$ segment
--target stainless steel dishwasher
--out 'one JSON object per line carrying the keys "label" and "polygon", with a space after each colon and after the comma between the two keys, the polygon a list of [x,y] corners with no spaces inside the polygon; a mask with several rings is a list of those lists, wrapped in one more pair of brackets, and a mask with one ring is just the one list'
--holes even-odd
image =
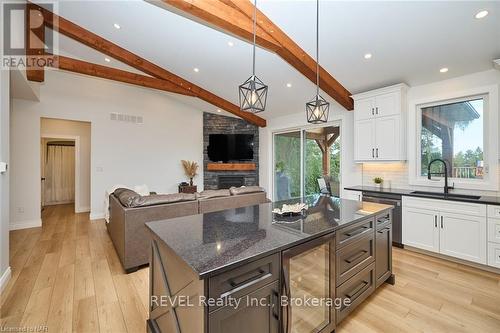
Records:
{"label": "stainless steel dishwasher", "polygon": [[367,192],[363,191],[363,201],[371,202],[390,205],[394,205],[392,226],[393,234],[393,245],[398,247],[403,248],[402,239],[402,200],[401,195],[395,194],[383,193]]}

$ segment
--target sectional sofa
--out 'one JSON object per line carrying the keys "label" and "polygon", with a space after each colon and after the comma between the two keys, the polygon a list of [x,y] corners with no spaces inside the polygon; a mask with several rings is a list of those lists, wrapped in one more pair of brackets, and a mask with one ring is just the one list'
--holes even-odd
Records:
{"label": "sectional sofa", "polygon": [[228,209],[250,206],[268,202],[265,191],[261,188],[256,186],[248,186],[250,187],[234,188],[227,190],[204,191],[200,193],[190,194],[176,194],[141,196],[132,190],[124,189],[118,189],[110,195],[109,202],[110,217],[107,229],[124,269],[128,273],[133,272],[143,265],[148,264],[149,258],[150,235],[144,223],[153,221],[164,220],[184,216],[206,213]]}

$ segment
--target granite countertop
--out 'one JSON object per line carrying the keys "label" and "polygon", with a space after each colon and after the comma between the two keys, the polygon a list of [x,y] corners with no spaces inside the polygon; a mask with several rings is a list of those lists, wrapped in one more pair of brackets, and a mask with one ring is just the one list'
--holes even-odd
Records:
{"label": "granite countertop", "polygon": [[291,200],[285,203],[293,203],[302,201],[310,205],[305,218],[298,218],[290,223],[279,223],[273,222],[272,209],[281,207],[284,202],[270,203],[215,212],[146,223],[147,227],[194,270],[199,275],[200,279],[222,272],[238,264],[266,256],[332,232],[388,209],[392,209],[392,206],[366,202],[355,201],[323,196],[313,196],[307,198]]}
{"label": "granite countertop", "polygon": [[[483,204],[500,205],[500,197],[492,196],[482,196],[478,199],[474,199],[455,197],[437,196],[425,194],[421,194],[411,193],[416,190],[408,189],[386,188],[381,188],[369,186],[354,186],[350,187],[345,187],[345,190],[362,191],[364,192],[393,194],[405,196],[419,197],[426,198],[435,199],[456,201],[461,202],[466,202]],[[435,192],[439,194],[436,190]]]}

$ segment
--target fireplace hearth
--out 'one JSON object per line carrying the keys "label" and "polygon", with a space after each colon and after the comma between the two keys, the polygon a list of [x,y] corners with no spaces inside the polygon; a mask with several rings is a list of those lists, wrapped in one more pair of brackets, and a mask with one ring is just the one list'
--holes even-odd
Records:
{"label": "fireplace hearth", "polygon": [[224,175],[219,175],[217,179],[218,189],[228,189],[231,187],[239,187],[245,185],[245,181],[244,176]]}

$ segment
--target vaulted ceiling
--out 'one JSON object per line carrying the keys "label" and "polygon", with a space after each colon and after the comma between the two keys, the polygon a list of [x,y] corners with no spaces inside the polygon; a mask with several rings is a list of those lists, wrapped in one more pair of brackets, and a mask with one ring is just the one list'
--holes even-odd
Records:
{"label": "vaulted ceiling", "polygon": [[[321,48],[320,61],[325,69],[350,91],[354,93],[395,83],[405,82],[411,85],[422,84],[492,68],[492,59],[500,57],[500,2],[455,2],[351,2],[321,1]],[[251,73],[251,45],[232,36],[146,2],[138,1],[60,1],[55,12],[87,29],[236,104],[238,100],[237,88]],[[257,55],[257,74],[269,87],[268,110],[261,117],[269,118],[303,111],[305,102],[315,95],[314,84],[274,53],[258,48]],[[258,7],[264,13],[308,53],[315,57],[315,1],[294,1],[260,0]],[[139,72],[113,59],[108,63],[100,53],[61,35],[59,42],[60,54],[133,72]],[[203,110],[214,111],[216,107],[192,98],[176,97]],[[482,20],[474,19],[474,13],[486,8],[490,14]],[[443,74],[438,71],[442,67],[448,67],[449,71]],[[373,55],[370,60],[363,59],[366,52]],[[120,24],[121,29],[115,29],[114,23]],[[332,104],[339,106],[330,98]]]}

